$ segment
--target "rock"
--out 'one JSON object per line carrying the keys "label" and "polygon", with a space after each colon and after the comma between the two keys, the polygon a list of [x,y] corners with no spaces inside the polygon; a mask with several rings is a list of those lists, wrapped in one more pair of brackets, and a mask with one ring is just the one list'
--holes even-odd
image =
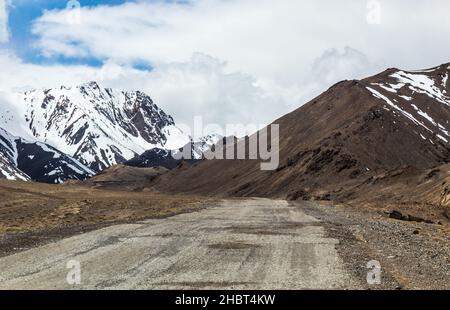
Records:
{"label": "rock", "polygon": [[395,210],[388,212],[385,213],[389,216],[389,218],[406,221],[410,221],[422,223],[434,224],[434,222],[430,220],[424,219],[416,216],[410,215],[404,215],[400,212]]}
{"label": "rock", "polygon": [[405,219],[401,212],[394,210],[390,212],[388,210],[387,214],[389,215],[389,218],[391,218],[399,220],[405,220]]}

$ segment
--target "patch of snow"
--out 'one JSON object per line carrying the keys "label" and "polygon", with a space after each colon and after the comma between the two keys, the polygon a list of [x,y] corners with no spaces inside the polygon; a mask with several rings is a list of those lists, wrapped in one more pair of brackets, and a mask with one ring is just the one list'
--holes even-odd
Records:
{"label": "patch of snow", "polygon": [[414,70],[410,72],[419,73],[430,73],[436,71],[437,68],[431,68],[433,69],[421,70]]}
{"label": "patch of snow", "polygon": [[408,73],[401,71],[399,71],[390,75],[395,78],[401,83],[410,84],[409,88],[415,92],[425,94],[431,98],[437,100],[442,103],[446,105],[450,106],[450,99],[435,85],[435,81],[429,77],[425,75],[419,74]]}
{"label": "patch of snow", "polygon": [[57,151],[55,149],[51,149],[48,145],[45,144],[40,142],[36,142],[36,146],[37,145],[45,152],[49,153],[53,153],[53,157],[54,159],[58,159],[61,158],[61,154]]}
{"label": "patch of snow", "polygon": [[424,112],[418,108],[415,104],[411,104],[412,107],[416,110],[418,114],[426,119],[430,122],[435,126],[437,126],[437,124],[434,120],[434,119],[429,116],[426,112]]}
{"label": "patch of snow", "polygon": [[184,133],[181,129],[174,125],[169,125],[171,126],[167,126],[161,131],[167,136],[167,140],[161,147],[166,149],[169,150],[174,150],[179,149],[183,147],[191,141],[190,137]]}
{"label": "patch of snow", "polygon": [[406,101],[410,101],[414,99],[413,98],[408,96],[403,95],[399,95],[399,97],[400,97],[406,100]]}
{"label": "patch of snow", "polygon": [[371,85],[378,86],[387,91],[393,93],[397,93],[397,91],[405,85],[404,83],[392,84],[388,84],[387,86],[381,83],[371,83]]}
{"label": "patch of snow", "polygon": [[377,86],[378,86],[389,92],[393,93],[397,93],[396,89],[391,88],[384,85],[380,83],[371,83],[372,85]]}
{"label": "patch of snow", "polygon": [[447,84],[448,78],[448,71],[443,78],[442,83],[442,85],[445,89]]}
{"label": "patch of snow", "polygon": [[403,115],[409,119],[416,124],[424,128],[428,131],[433,132],[433,131],[429,129],[426,125],[419,121],[411,114],[402,109],[393,103],[390,99],[383,95],[379,92],[369,87],[366,87],[372,94],[375,97],[379,99],[383,100],[389,105],[398,111]]}
{"label": "patch of snow", "polygon": [[61,168],[59,167],[46,174],[47,176],[51,176],[55,175],[59,173],[62,173],[63,172]]}
{"label": "patch of snow", "polygon": [[437,137],[447,143],[448,143],[448,140],[442,136],[438,134],[437,133]]}
{"label": "patch of snow", "polygon": [[86,172],[82,170],[75,166],[76,165],[70,164],[68,162],[67,166],[74,171],[79,174],[83,174]]}

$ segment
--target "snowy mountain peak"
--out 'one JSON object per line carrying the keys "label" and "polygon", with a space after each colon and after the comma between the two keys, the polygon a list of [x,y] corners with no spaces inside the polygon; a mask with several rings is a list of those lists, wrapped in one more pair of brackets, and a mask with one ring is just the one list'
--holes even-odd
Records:
{"label": "snowy mountain peak", "polygon": [[58,88],[33,90],[14,97],[9,104],[1,104],[0,109],[0,127],[4,128],[15,135],[47,144],[73,157],[94,171],[98,171],[115,164],[121,163],[155,147],[164,148],[178,148],[189,142],[189,137],[183,134],[175,125],[173,118],[158,107],[147,94],[140,91],[121,91],[100,87],[97,82],[92,81],[73,87],[62,86]]}
{"label": "snowy mountain peak", "polygon": [[396,115],[404,117],[407,121],[415,126],[414,131],[424,140],[432,144],[437,143],[442,143],[447,144],[450,140],[450,125],[447,116],[450,112],[450,103],[449,64],[444,64],[433,68],[422,70],[408,71],[396,69],[391,69],[373,77],[363,80],[367,82],[366,89],[375,97],[381,100],[386,110],[390,110]]}

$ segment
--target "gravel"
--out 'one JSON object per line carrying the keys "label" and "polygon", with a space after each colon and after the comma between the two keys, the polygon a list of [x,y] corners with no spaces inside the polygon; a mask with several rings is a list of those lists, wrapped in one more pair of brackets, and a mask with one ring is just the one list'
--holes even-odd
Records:
{"label": "gravel", "polygon": [[[329,236],[340,240],[337,250],[344,261],[347,269],[359,279],[364,279],[369,270],[365,265],[371,260],[376,260],[380,262],[382,270],[382,280],[380,285],[370,285],[364,280],[362,284],[368,289],[450,289],[450,244],[449,225],[446,223],[442,225],[402,221],[390,218],[379,210],[365,209],[349,206],[335,205],[328,203],[302,202],[301,207],[304,212],[323,221]],[[294,201],[291,205],[299,207]]]}

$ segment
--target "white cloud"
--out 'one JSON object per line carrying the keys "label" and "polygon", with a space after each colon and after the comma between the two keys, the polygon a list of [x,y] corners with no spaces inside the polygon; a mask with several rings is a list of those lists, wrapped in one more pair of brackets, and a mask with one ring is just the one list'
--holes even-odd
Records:
{"label": "white cloud", "polygon": [[225,63],[206,55],[200,54],[194,54],[187,62],[179,62],[162,65],[149,72],[137,70],[130,67],[109,62],[100,68],[93,68],[86,66],[66,66],[62,65],[44,66],[23,63],[11,53],[0,53],[0,66],[2,70],[0,77],[0,91],[7,92],[22,92],[28,89],[58,87],[62,85],[76,85],[91,80],[98,81],[101,86],[127,90],[142,90],[149,94],[155,102],[170,114],[175,116],[176,121],[191,125],[195,116],[202,115],[205,123],[216,123],[222,125],[229,123],[247,123],[266,124],[289,109],[289,101],[281,95],[279,89],[271,93],[272,85],[259,85],[253,77],[242,73],[227,73]]}
{"label": "white cloud", "polygon": [[360,18],[350,19],[348,9],[341,3],[335,1],[259,0],[257,4],[251,0],[198,0],[189,5],[173,3],[152,2],[128,3],[120,6],[83,8],[81,12],[81,25],[67,24],[67,12],[59,11],[49,11],[34,24],[33,32],[40,37],[38,45],[46,55],[93,55],[97,57],[125,63],[140,60],[146,60],[157,66],[162,63],[187,61],[193,53],[200,52],[227,61],[230,70],[248,73],[259,78],[272,78],[284,83],[292,83],[303,76],[303,70],[319,55],[328,48],[349,45],[359,49],[360,43],[353,39],[358,25],[365,21],[365,5],[351,5],[360,14]]}
{"label": "white cloud", "polygon": [[[103,59],[106,63],[101,69],[82,66],[43,66],[24,64],[9,54],[0,55],[0,64],[6,66],[0,77],[0,87],[49,86],[57,84],[76,84],[87,80],[96,79],[106,86],[131,89],[141,89],[149,93],[157,103],[182,122],[189,122],[196,115],[204,115],[207,121],[223,124],[229,122],[246,122],[265,123],[299,106],[341,79],[361,78],[393,66],[409,69],[428,67],[449,61],[450,45],[448,38],[450,21],[447,17],[450,2],[446,0],[397,0],[381,1],[381,25],[371,25],[367,23],[368,10],[365,1],[299,0],[196,0],[189,4],[168,3],[163,1],[141,1],[115,6],[82,7],[79,25],[68,22],[67,11],[47,11],[33,24],[33,33],[39,37],[35,45],[47,56],[92,57]],[[148,62],[155,68],[151,73],[131,69],[134,62]]]}
{"label": "white cloud", "polygon": [[[45,55],[84,56],[93,56],[126,66],[139,61],[146,61],[153,65],[154,71],[145,76],[146,82],[135,81],[133,86],[148,90],[159,104],[180,121],[187,122],[197,115],[204,115],[207,121],[223,124],[231,122],[242,122],[267,123],[301,105],[335,81],[331,79],[323,79],[315,73],[312,64],[320,54],[331,46],[339,46],[339,40],[319,40],[330,35],[310,26],[316,17],[304,12],[321,8],[315,2],[288,1],[284,2],[265,0],[258,1],[258,5],[248,0],[198,0],[189,5],[146,1],[115,6],[86,7],[81,10],[79,25],[67,23],[67,11],[48,11],[34,24],[33,31],[39,38],[37,44]],[[353,78],[352,63],[343,61],[346,57],[353,57],[344,53],[340,56],[342,65],[333,71],[335,77]],[[343,14],[342,8],[333,2],[328,2],[327,8]],[[331,14],[327,19],[339,23],[339,14]],[[352,23],[341,27],[350,31]],[[361,68],[366,73],[372,68]],[[331,36],[337,31],[330,28]]]}
{"label": "white cloud", "polygon": [[56,87],[62,85],[70,85],[82,83],[94,79],[104,80],[111,79],[120,79],[121,74],[126,76],[125,68],[110,65],[106,65],[100,69],[93,68],[85,66],[49,65],[39,65],[24,63],[10,51],[0,50],[0,68],[2,68],[0,76],[0,91],[9,92],[15,92],[24,91],[29,89],[49,87]]}
{"label": "white cloud", "polygon": [[[270,77],[285,83],[291,83],[303,77],[302,73],[318,55],[330,48],[350,46],[366,54],[370,59],[400,66],[427,66],[439,61],[447,61],[450,43],[447,39],[450,21],[447,17],[450,4],[447,0],[414,1],[410,0],[397,0],[381,1],[382,25],[371,25],[367,23],[368,8],[365,1],[344,0],[340,1],[322,0],[260,0],[256,3],[252,0],[197,0],[188,5],[174,2],[168,4],[163,2],[145,1],[115,6],[84,7],[81,12],[81,25],[67,24],[67,11],[48,11],[34,25],[34,33],[40,36],[38,44],[46,54],[90,55],[122,62],[129,62],[137,59],[150,61],[156,65],[160,63],[187,61],[193,53],[200,52],[227,61],[230,70],[248,73],[259,78]],[[434,51],[429,51],[429,46],[424,46],[424,42],[434,41]]]}
{"label": "white cloud", "polygon": [[327,50],[319,57],[314,61],[312,70],[313,76],[311,77],[317,81],[320,80],[328,84],[330,84],[338,80],[342,80],[352,78],[362,78],[373,65],[365,54],[350,47],[346,47],[341,51],[334,48]]}
{"label": "white cloud", "polygon": [[158,102],[163,102],[167,110],[178,117],[180,121],[191,124],[194,116],[201,115],[206,122],[222,124],[246,123],[267,124],[276,116],[280,116],[282,112],[289,110],[289,102],[278,93],[270,94],[270,85],[258,84],[257,80],[252,76],[238,72],[228,73],[226,64],[216,59],[206,55],[196,53],[188,61],[167,64],[158,67],[148,75],[148,83],[146,88],[152,90],[153,96]]}

